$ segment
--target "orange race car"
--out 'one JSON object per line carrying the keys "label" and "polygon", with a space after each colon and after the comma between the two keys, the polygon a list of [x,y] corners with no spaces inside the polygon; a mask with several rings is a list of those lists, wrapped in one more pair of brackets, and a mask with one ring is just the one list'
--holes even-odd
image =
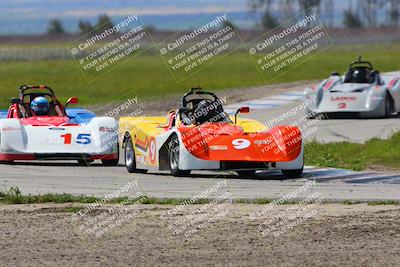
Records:
{"label": "orange race car", "polygon": [[241,176],[253,176],[257,170],[274,169],[282,170],[283,174],[289,178],[301,176],[304,164],[303,157],[303,144],[300,130],[293,126],[278,126],[268,129],[261,123],[251,119],[239,118],[238,113],[248,113],[250,108],[246,107],[239,108],[234,116],[229,116],[223,109],[223,100],[219,99],[214,93],[202,91],[201,88],[193,88],[183,96],[180,107],[168,113],[166,117],[120,117],[120,135],[124,137],[122,141],[125,154],[125,162],[128,172],[141,172],[149,170],[169,170],[173,176],[186,176],[193,170],[228,170],[235,171]]}

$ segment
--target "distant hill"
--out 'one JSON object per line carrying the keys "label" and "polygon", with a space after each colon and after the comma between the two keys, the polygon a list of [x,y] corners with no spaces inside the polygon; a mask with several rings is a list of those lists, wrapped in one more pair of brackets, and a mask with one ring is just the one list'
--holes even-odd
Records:
{"label": "distant hill", "polygon": [[110,17],[118,17],[130,14],[132,9],[139,14],[146,25],[151,25],[161,29],[180,29],[184,26],[209,14],[225,10],[229,15],[232,20],[244,27],[252,27],[255,21],[250,18],[247,8],[246,0],[220,0],[216,1],[198,0],[139,0],[135,1],[129,0],[70,0],[66,1],[58,0],[15,0],[11,1],[1,1],[0,16],[0,34],[38,34],[46,32],[49,19],[59,18],[62,21],[66,29],[73,32],[77,30],[78,20],[83,19],[95,23],[99,15],[107,13]]}

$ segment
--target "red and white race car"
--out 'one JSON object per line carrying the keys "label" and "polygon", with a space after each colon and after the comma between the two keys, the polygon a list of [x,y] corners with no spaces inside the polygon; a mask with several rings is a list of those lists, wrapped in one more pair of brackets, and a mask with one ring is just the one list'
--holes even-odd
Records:
{"label": "red and white race car", "polygon": [[[93,113],[87,110],[78,108],[64,108],[70,104],[79,103],[77,98],[70,98],[66,105],[62,105],[56,97],[52,89],[44,85],[36,86],[20,86],[20,96],[11,100],[11,105],[7,112],[0,112],[0,162],[12,162],[18,160],[77,160],[80,164],[91,162],[98,159],[105,165],[117,165],[119,157],[118,150],[118,125],[114,118],[106,117],[98,117]],[[31,102],[37,98],[46,98],[49,104],[49,111],[47,115],[37,115],[31,109]]]}

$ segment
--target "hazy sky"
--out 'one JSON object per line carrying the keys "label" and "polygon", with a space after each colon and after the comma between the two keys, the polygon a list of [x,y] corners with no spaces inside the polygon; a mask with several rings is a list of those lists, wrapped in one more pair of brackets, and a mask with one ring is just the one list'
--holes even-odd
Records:
{"label": "hazy sky", "polygon": [[[160,29],[178,29],[183,25],[198,19],[205,14],[212,13],[227,12],[230,18],[233,22],[241,27],[253,27],[257,21],[249,14],[248,0],[0,0],[0,34],[34,34],[46,32],[48,21],[55,18],[60,19],[68,31],[77,31],[78,20],[83,19],[95,23],[99,14],[107,14],[112,17],[117,17],[135,13],[142,17],[143,21],[148,25],[154,26]],[[340,26],[342,21],[343,10],[348,8],[350,0],[334,0],[335,5],[334,16],[334,25]],[[279,0],[275,0],[272,9],[273,14],[279,16],[278,7]],[[379,16],[384,17],[385,13],[381,11]],[[320,14],[320,18],[324,20],[324,14]],[[325,2],[321,0],[322,7]]]}
{"label": "hazy sky", "polygon": [[123,0],[10,0],[8,1],[0,0],[0,18],[5,19],[14,17],[44,18],[42,17],[53,18],[65,18],[72,17],[81,18],[87,16],[93,16],[104,13],[111,15],[124,15],[129,14],[129,10],[133,9],[141,15],[182,14],[215,12],[223,9],[229,12],[236,11],[247,11],[247,4],[246,0],[188,0],[137,0],[133,1]]}

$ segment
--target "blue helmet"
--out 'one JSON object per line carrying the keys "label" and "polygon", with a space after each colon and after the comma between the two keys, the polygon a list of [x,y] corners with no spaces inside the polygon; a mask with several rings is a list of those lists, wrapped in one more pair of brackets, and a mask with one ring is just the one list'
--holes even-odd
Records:
{"label": "blue helmet", "polygon": [[40,96],[42,97],[36,97],[31,103],[31,108],[35,115],[43,116],[44,115],[48,115],[50,110],[50,106],[48,100],[44,97]]}

